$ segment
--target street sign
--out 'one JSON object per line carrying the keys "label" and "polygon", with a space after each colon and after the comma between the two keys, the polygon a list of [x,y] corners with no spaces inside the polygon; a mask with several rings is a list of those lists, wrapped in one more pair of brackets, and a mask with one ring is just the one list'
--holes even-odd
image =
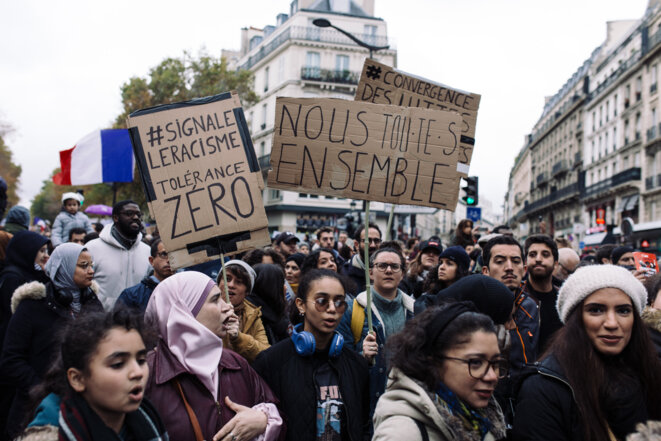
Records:
{"label": "street sign", "polygon": [[579,249],[581,249],[585,248],[585,243],[584,241],[580,241],[579,244]]}
{"label": "street sign", "polygon": [[466,208],[467,212],[466,213],[466,217],[474,222],[481,220],[481,208],[479,207],[470,207],[470,206]]}

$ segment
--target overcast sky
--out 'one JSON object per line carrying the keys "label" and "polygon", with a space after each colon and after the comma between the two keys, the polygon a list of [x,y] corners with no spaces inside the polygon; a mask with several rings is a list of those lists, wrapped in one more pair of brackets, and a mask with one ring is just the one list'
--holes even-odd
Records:
{"label": "overcast sky", "polygon": [[[71,0],[53,1],[0,1],[0,120],[16,129],[6,140],[14,154],[14,161],[23,167],[20,190],[21,203],[28,206],[54,168],[59,166],[58,151],[72,147],[82,136],[98,128],[107,128],[121,111],[120,86],[132,76],[143,76],[164,58],[181,56],[185,49],[196,53],[203,47],[217,56],[222,48],[239,49],[240,27],[274,25],[277,13],[289,11],[289,0],[199,1],[150,0],[101,2]],[[606,21],[641,18],[648,0],[556,0],[552,2],[524,0],[375,0],[376,14],[387,22],[389,36],[398,51],[398,67],[408,72],[482,95],[471,172],[480,176],[480,192],[500,212],[513,160],[542,111],[545,96],[554,94],[606,36]]]}

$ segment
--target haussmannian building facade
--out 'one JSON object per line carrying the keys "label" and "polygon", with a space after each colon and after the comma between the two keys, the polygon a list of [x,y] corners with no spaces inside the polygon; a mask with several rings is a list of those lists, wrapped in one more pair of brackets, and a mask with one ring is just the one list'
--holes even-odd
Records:
{"label": "haussmannian building facade", "polygon": [[[618,226],[625,217],[637,223],[651,222],[661,219],[661,127],[659,120],[661,105],[658,95],[659,69],[661,65],[661,8],[658,0],[651,0],[642,19],[607,22],[607,38],[575,72],[558,93],[547,99],[541,116],[526,139],[512,169],[505,204],[505,215],[511,225],[518,228],[522,236],[542,231],[553,236],[563,236],[571,240],[575,248],[587,234],[606,231],[608,225]],[[528,183],[529,192],[524,191]]]}

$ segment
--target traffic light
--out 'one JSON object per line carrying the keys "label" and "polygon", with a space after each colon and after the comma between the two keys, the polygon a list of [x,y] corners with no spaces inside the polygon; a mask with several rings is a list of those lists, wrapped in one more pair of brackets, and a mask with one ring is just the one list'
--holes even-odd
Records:
{"label": "traffic light", "polygon": [[466,186],[462,188],[465,194],[462,199],[466,204],[468,206],[477,206],[479,201],[478,194],[478,177],[476,176],[464,178],[466,181]]}

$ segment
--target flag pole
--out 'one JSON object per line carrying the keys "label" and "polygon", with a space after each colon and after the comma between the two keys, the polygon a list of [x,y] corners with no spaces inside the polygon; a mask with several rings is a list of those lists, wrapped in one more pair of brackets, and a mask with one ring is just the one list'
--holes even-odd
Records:
{"label": "flag pole", "polygon": [[368,327],[368,331],[370,334],[373,330],[371,309],[372,311],[372,298],[369,273],[369,221],[370,201],[365,201],[364,246],[364,266],[365,270],[366,292],[367,300],[366,307],[366,311]]}

